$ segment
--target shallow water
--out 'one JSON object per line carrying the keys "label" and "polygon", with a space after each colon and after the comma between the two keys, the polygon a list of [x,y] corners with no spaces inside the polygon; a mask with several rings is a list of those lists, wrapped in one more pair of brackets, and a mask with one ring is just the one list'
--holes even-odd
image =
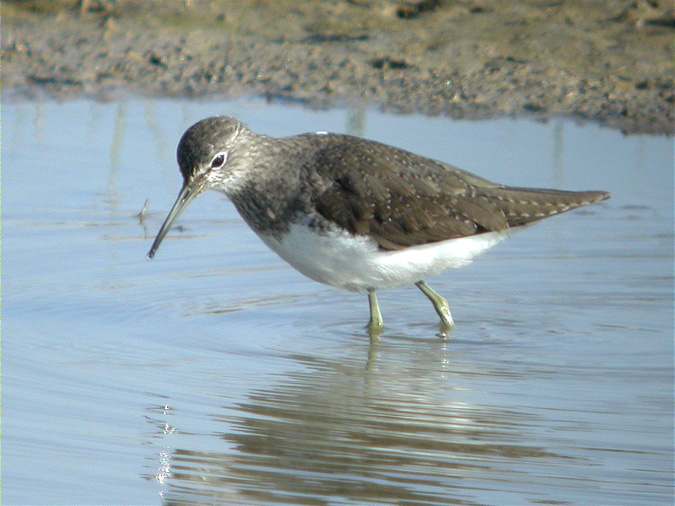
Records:
{"label": "shallow water", "polygon": [[[3,499],[6,504],[392,503],[457,504],[668,504],[672,503],[673,343],[673,140],[660,137],[625,137],[612,130],[560,120],[544,123],[522,120],[467,122],[355,110],[316,112],[253,101],[219,103],[137,99],[120,102],[5,103],[3,113]],[[450,300],[457,326],[448,342],[437,339],[436,316],[426,299],[414,288],[381,292],[380,301],[387,326],[380,343],[371,346],[363,328],[369,314],[365,297],[333,290],[301,277],[264,247],[221,196],[209,193],[191,205],[151,263],[144,256],[180,185],[173,149],[182,131],[195,120],[217,113],[235,114],[261,133],[284,135],[313,130],[347,131],[404,147],[509,184],[613,191],[611,201],[548,220],[513,237],[466,268],[429,281]],[[151,205],[143,222],[136,215],[147,198]]]}

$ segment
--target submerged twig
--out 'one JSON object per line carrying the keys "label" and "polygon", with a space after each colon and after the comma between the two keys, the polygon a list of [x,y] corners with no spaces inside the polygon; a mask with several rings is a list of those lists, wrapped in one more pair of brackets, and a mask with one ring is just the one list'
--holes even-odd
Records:
{"label": "submerged twig", "polygon": [[146,197],[146,199],[142,208],[139,213],[136,214],[136,216],[139,220],[139,223],[143,224],[146,215],[148,210],[150,201]]}

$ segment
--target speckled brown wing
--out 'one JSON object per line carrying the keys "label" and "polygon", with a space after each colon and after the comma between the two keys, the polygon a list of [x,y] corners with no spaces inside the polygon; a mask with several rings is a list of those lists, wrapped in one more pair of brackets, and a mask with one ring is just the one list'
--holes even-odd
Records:
{"label": "speckled brown wing", "polygon": [[[355,234],[367,234],[374,238],[383,249],[389,250],[472,235],[482,231],[508,228],[507,219],[492,202],[476,198],[474,187],[461,172],[434,161],[385,145],[352,137],[331,136],[315,154],[312,165],[320,168],[324,190],[317,193],[315,206],[323,217]],[[493,183],[476,177],[474,182],[495,187]]]}
{"label": "speckled brown wing", "polygon": [[382,249],[393,250],[492,231],[505,230],[607,197],[604,192],[561,192],[554,190],[534,190],[504,187],[454,167],[379,143],[349,136],[329,135],[324,137],[322,145],[312,156],[312,167],[319,167],[319,180],[313,183],[321,187],[313,189],[315,207],[324,218],[355,234],[366,234],[372,237]]}

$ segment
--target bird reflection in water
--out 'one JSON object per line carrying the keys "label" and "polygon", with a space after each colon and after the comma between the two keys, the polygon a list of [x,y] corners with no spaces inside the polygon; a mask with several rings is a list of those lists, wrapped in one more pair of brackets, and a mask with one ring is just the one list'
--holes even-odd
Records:
{"label": "bird reflection in water", "polygon": [[[236,405],[236,414],[231,416],[231,405],[210,415],[222,430],[201,435],[200,448],[175,445],[172,456],[170,477],[161,485],[166,503],[210,503],[221,501],[310,504],[332,499],[371,501],[463,502],[461,487],[479,487],[488,482],[528,479],[522,468],[564,458],[541,448],[525,444],[529,426],[535,422],[529,414],[497,406],[468,404],[463,400],[476,396],[462,387],[466,377],[484,377],[486,381],[514,374],[494,369],[470,370],[468,363],[453,362],[447,343],[431,341],[435,346],[425,347],[394,339],[399,348],[374,341],[369,347],[366,365],[362,359],[335,360],[306,355],[293,355],[294,362],[303,366],[301,371],[292,372],[270,388],[250,391],[246,402]],[[160,462],[153,462],[154,470],[168,462],[160,456]],[[161,430],[161,420],[155,420],[156,427]],[[145,477],[156,480],[157,472]],[[388,353],[379,353],[385,345]]]}

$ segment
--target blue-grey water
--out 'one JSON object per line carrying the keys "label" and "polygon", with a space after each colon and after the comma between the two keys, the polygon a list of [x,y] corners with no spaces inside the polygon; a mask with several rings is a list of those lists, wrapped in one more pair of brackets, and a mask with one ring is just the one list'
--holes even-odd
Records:
{"label": "blue-grey water", "polygon": [[[367,110],[313,111],[255,101],[211,102],[133,99],[116,102],[4,102],[2,114],[2,488],[4,504],[419,504],[672,504],[673,494],[673,142],[666,137],[622,136],[619,132],[573,121],[500,120],[476,122],[388,114]],[[605,203],[550,219],[512,237],[463,270],[450,271],[428,282],[449,299],[457,325],[449,341],[438,340],[436,314],[415,287],[380,293],[386,328],[380,343],[371,345],[364,329],[369,314],[365,297],[321,286],[299,275],[273,254],[245,226],[230,203],[214,192],[192,203],[151,263],[144,256],[180,185],[174,152],[179,135],[194,121],[218,113],[237,115],[255,130],[276,136],[319,130],[354,133],[403,147],[511,185],[610,190],[614,197]],[[147,198],[150,207],[143,221],[136,216]]]}

